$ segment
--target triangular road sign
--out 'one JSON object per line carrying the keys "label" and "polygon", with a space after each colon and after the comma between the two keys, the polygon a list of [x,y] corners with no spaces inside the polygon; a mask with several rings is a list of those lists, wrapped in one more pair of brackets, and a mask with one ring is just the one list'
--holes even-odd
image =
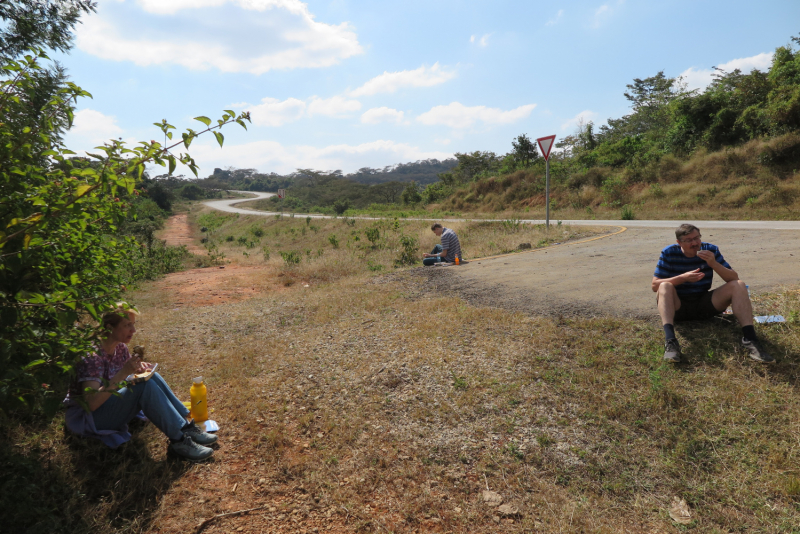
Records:
{"label": "triangular road sign", "polygon": [[552,135],[537,139],[542,154],[546,161],[548,160],[550,152],[555,140],[556,135]]}

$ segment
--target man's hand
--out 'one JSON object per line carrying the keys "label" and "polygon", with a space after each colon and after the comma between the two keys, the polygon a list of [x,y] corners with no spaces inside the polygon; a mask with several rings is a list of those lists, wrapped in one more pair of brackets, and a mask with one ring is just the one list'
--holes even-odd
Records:
{"label": "man's hand", "polygon": [[714,253],[708,250],[701,250],[697,252],[697,256],[706,262],[708,265],[713,267],[717,262],[716,262]]}
{"label": "man's hand", "polygon": [[[704,273],[700,272],[699,267],[698,269],[684,273],[680,275],[683,279],[684,282],[696,282],[705,277]],[[707,251],[701,251],[704,252],[709,252]],[[713,253],[712,258],[713,260]]]}

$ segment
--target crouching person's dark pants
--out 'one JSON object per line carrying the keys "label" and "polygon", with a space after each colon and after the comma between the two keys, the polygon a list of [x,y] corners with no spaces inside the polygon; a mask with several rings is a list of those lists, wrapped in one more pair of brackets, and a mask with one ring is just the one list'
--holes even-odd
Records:
{"label": "crouching person's dark pants", "polygon": [[[429,257],[423,259],[423,265],[428,266],[434,265],[436,263],[444,261],[444,259],[439,257]],[[443,250],[441,243],[434,246],[430,254],[440,254]]]}

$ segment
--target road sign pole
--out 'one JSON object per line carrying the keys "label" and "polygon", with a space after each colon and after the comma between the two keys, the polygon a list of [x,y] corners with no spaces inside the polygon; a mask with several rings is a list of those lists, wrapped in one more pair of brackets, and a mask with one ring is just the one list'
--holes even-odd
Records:
{"label": "road sign pole", "polygon": [[546,162],[546,226],[549,231],[550,219],[550,208],[549,189],[550,185],[549,170],[549,157],[556,135],[551,135],[537,139],[537,142],[544,158]]}
{"label": "road sign pole", "polygon": [[550,222],[550,210],[549,189],[550,185],[549,168],[549,157],[546,161],[546,226],[549,230]]}

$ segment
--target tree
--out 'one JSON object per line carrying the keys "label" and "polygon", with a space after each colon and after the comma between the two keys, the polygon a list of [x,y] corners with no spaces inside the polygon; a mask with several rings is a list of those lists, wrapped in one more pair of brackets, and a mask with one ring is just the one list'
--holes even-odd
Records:
{"label": "tree", "polygon": [[392,204],[397,203],[398,200],[405,187],[403,183],[395,181],[392,181],[379,184],[371,186],[374,192],[381,201],[387,204]]}
{"label": "tree", "polygon": [[486,151],[477,151],[470,153],[459,153],[453,154],[458,162],[456,166],[449,172],[439,174],[439,179],[449,186],[468,183],[476,179],[479,175],[494,172],[500,168],[501,159],[494,152]]}
{"label": "tree", "polygon": [[0,27],[0,59],[12,59],[33,48],[48,48],[64,52],[71,48],[72,36],[71,29],[78,23],[80,15],[95,11],[96,3],[90,0],[3,0],[0,4],[0,17],[5,23],[4,27]]}
{"label": "tree", "polygon": [[402,192],[402,199],[404,204],[414,204],[419,203],[422,199],[416,182],[410,181]]}
{"label": "tree", "polygon": [[526,168],[533,164],[539,157],[538,150],[536,144],[528,138],[526,134],[522,134],[512,141],[512,154],[517,165],[522,168]]}
{"label": "tree", "polygon": [[[75,101],[89,94],[73,83],[65,82],[56,87],[51,98],[42,104],[34,98],[46,55],[40,51],[16,60],[0,60],[0,412],[41,402],[53,409],[61,399],[48,386],[70,372],[76,360],[89,351],[100,333],[89,324],[118,300],[130,278],[126,271],[137,243],[133,238],[119,235],[118,228],[126,219],[146,164],[165,165],[171,174],[179,161],[196,173],[197,167],[189,153],[173,153],[179,144],[188,149],[195,137],[211,130],[221,146],[224,139],[217,129],[234,122],[244,126],[250,115],[226,111],[214,125],[206,116],[195,118],[207,127],[201,131],[187,130],[173,143],[173,126],[164,120],[156,124],[172,145],[144,141],[129,149],[122,141],[110,141],[91,155],[92,165],[75,155],[57,140],[58,127],[71,121]],[[26,127],[15,121],[21,117],[28,121]]]}

